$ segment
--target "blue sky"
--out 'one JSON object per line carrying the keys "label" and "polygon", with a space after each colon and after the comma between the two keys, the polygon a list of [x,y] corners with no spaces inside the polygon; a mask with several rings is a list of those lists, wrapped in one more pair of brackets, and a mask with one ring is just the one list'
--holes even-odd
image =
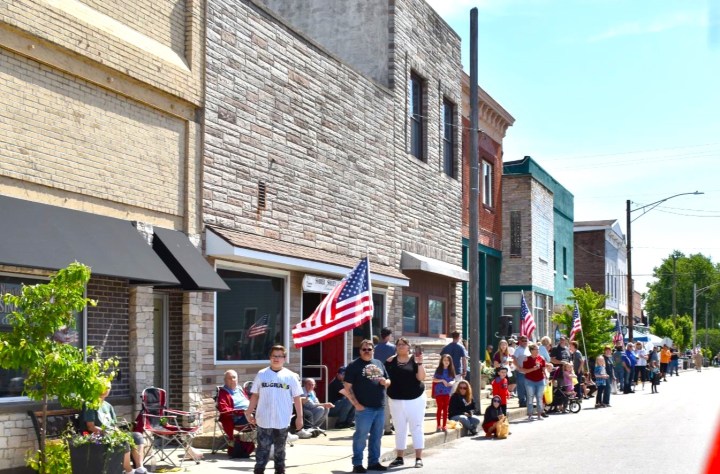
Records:
{"label": "blue sky", "polygon": [[626,232],[626,199],[633,201],[632,209],[679,193],[701,191],[705,195],[676,197],[641,217],[639,212],[632,213],[633,271],[637,289],[644,291],[653,269],[675,249],[687,254],[700,252],[718,263],[720,254],[720,0],[427,0],[463,39],[463,63],[469,72],[469,12],[474,6],[479,8],[479,84],[517,120],[504,139],[505,162],[530,155],[575,196],[575,220],[618,219]]}

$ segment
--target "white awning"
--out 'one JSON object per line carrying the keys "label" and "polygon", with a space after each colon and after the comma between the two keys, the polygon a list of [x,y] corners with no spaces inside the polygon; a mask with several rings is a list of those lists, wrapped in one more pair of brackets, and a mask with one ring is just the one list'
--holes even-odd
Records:
{"label": "white awning", "polygon": [[456,265],[450,264],[445,262],[409,252],[403,251],[400,265],[401,271],[412,270],[422,271],[439,275],[457,281],[469,281],[469,272]]}

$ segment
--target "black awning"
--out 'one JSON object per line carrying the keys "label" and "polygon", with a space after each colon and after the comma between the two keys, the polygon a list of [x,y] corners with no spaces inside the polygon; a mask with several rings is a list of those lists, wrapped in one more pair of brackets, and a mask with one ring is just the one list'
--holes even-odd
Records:
{"label": "black awning", "polygon": [[124,278],[135,284],[179,285],[178,281],[172,273],[129,221],[8,197],[0,195],[0,264],[24,267],[58,270],[75,261],[90,266],[93,274]]}
{"label": "black awning", "polygon": [[184,233],[177,231],[155,227],[152,247],[180,282],[182,289],[197,291],[226,291],[230,289],[222,279],[202,256]]}

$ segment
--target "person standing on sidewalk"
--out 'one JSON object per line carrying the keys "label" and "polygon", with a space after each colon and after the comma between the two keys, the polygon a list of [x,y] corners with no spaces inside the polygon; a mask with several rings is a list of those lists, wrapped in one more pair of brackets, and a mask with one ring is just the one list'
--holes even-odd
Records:
{"label": "person standing on sidewalk", "polygon": [[518,395],[519,407],[527,407],[527,402],[526,379],[525,375],[526,371],[523,367],[525,359],[530,356],[530,352],[528,349],[528,339],[526,335],[521,335],[518,340],[518,344],[512,356],[515,367],[517,394]]}
{"label": "person standing on sidewalk", "polygon": [[386,361],[386,369],[392,382],[387,392],[395,428],[396,459],[389,465],[392,467],[404,465],[403,454],[407,447],[408,427],[412,436],[412,440],[415,451],[415,468],[423,467],[422,456],[424,445],[423,423],[426,404],[425,386],[424,382],[426,375],[423,363],[423,355],[420,347],[416,347],[414,355],[410,355],[410,347],[408,339],[401,337],[397,340],[397,354]]}
{"label": "person standing on sidewalk", "polygon": [[612,393],[617,393],[617,384],[615,372],[615,368],[613,364],[612,354],[612,350],[610,346],[604,346],[603,357],[605,361],[606,371],[609,376],[608,380],[609,384],[604,393],[602,402],[606,407],[610,407],[610,397],[611,391],[615,391]]}
{"label": "person standing on sidewalk", "polygon": [[[353,436],[353,453],[352,457],[353,473],[364,473],[368,470],[387,471],[387,467],[380,464],[381,444],[385,406],[385,390],[392,384],[383,363],[373,357],[373,344],[371,340],[365,339],[360,344],[360,356],[347,366],[344,380],[346,395],[355,408],[355,432]],[[368,450],[368,469],[364,468],[362,464],[364,451],[367,444]]]}
{"label": "person standing on sidewalk", "polygon": [[436,431],[447,431],[448,412],[450,397],[455,379],[455,371],[453,365],[452,358],[447,354],[440,356],[440,362],[433,376],[433,398],[435,399],[437,407],[436,417],[437,427]]}
{"label": "person standing on sidewalk", "polygon": [[[391,357],[396,354],[396,345],[391,342],[393,335],[393,330],[389,327],[385,327],[381,329],[380,336],[380,342],[374,347],[374,357],[379,360],[384,364]],[[385,410],[384,428],[383,435],[389,435],[393,433],[391,419],[391,413],[389,409]],[[385,406],[388,407],[387,393],[386,395]]]}
{"label": "person standing on sidewalk", "polygon": [[527,397],[527,410],[528,420],[532,421],[533,409],[534,405],[536,408],[536,417],[538,421],[547,416],[544,411],[543,400],[546,376],[545,371],[546,362],[539,354],[539,347],[535,344],[529,344],[530,355],[524,359],[522,367],[525,373],[525,381]]}
{"label": "person standing on sidewalk", "polygon": [[299,432],[303,427],[303,411],[301,398],[302,392],[298,375],[283,366],[288,352],[283,345],[274,345],[269,352],[270,366],[259,371],[254,380],[251,391],[250,403],[246,412],[246,416],[249,422],[257,425],[257,438],[256,461],[253,474],[264,474],[266,466],[269,460],[270,448],[274,444],[274,462],[275,474],[285,474],[285,448],[294,404],[296,415],[296,428]]}
{"label": "person standing on sidewalk", "polygon": [[468,355],[466,350],[460,341],[461,335],[458,331],[451,332],[452,342],[448,343],[440,352],[441,355],[448,354],[452,357],[454,366],[457,374],[463,378],[465,378],[467,374],[467,361]]}

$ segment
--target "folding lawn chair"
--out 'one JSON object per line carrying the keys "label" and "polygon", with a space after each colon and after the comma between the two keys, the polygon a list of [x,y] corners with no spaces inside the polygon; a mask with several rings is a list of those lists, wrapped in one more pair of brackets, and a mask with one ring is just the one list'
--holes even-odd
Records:
{"label": "folding lawn chair", "polygon": [[[256,438],[256,427],[248,422],[243,424],[234,424],[235,417],[245,415],[244,410],[237,410],[221,411],[218,404],[221,392],[227,390],[222,386],[217,386],[214,398],[215,402],[214,427],[213,435],[212,452],[214,454],[222,449],[228,448],[228,454],[232,456],[236,453],[248,456],[254,451]],[[243,389],[248,399],[250,398],[250,388],[253,382],[247,382],[243,385]],[[222,434],[222,438],[217,436],[218,428]],[[238,449],[235,449],[236,444],[239,444]]]}
{"label": "folding lawn chair", "polygon": [[[155,456],[155,462],[166,462],[175,467],[181,467],[183,462],[192,450],[192,440],[200,432],[202,425],[202,412],[186,412],[167,408],[167,398],[165,390],[155,387],[150,387],[143,390],[141,398],[142,408],[137,420],[136,431],[141,431],[148,440],[150,448],[146,455],[146,459]],[[172,456],[178,449],[182,450],[182,455],[178,464],[173,460]],[[199,459],[195,459],[196,464],[199,464]]]}

